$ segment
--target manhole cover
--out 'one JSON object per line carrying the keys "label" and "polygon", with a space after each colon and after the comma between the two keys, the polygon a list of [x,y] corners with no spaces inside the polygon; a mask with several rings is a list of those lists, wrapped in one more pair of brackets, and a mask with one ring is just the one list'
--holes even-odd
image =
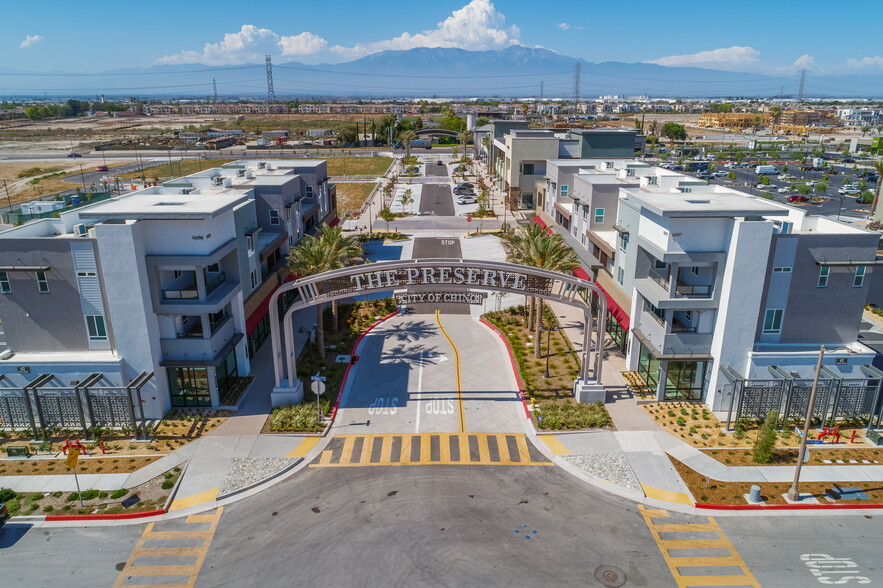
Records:
{"label": "manhole cover", "polygon": [[605,586],[611,588],[617,588],[623,586],[626,581],[626,575],[621,569],[611,566],[602,565],[595,570],[594,577]]}

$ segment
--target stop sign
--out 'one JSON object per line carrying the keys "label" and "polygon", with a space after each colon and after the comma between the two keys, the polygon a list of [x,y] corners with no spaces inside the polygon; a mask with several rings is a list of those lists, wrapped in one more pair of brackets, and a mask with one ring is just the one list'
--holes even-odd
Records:
{"label": "stop sign", "polygon": [[472,221],[472,217],[471,216],[467,216],[467,222],[471,222]]}

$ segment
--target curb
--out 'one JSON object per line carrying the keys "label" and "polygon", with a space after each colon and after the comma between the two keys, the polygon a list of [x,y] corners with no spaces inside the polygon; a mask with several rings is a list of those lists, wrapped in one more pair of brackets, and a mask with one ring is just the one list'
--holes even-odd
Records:
{"label": "curb", "polygon": [[166,514],[166,508],[155,510],[132,513],[77,515],[46,515],[44,520],[48,522],[53,521],[80,521],[103,520],[121,520],[143,518],[156,516]]}
{"label": "curb", "polygon": [[296,458],[294,462],[274,473],[254,483],[244,487],[234,490],[223,495],[219,495],[216,497],[216,501],[220,501],[232,497],[261,485],[284,474],[304,461],[304,458]]}
{"label": "curb", "polygon": [[698,509],[707,510],[739,511],[778,510],[848,510],[883,509],[883,503],[859,504],[789,504],[753,505],[749,504],[739,505],[710,504],[700,503],[695,503],[694,507]]}
{"label": "curb", "polygon": [[173,501],[184,478],[185,474],[191,460],[188,460],[184,465],[164,505],[163,510],[168,512],[170,506]]}
{"label": "curb", "polygon": [[479,318],[479,322],[483,324],[497,334],[503,342],[507,350],[512,367],[519,389],[519,393],[523,406],[527,420],[531,420],[526,398],[524,394],[524,386],[518,369],[517,364],[510,346],[504,334],[495,326],[482,318]]}
{"label": "curb", "polygon": [[[400,313],[397,310],[392,313],[381,318],[373,323],[361,333],[354,343],[351,352],[351,356],[354,355],[357,348],[363,338],[375,327],[390,318]],[[350,361],[342,380],[338,394],[338,397],[330,416],[331,423],[333,423],[343,396],[343,392],[351,369],[353,365],[352,361]],[[330,429],[330,423],[328,428]]]}

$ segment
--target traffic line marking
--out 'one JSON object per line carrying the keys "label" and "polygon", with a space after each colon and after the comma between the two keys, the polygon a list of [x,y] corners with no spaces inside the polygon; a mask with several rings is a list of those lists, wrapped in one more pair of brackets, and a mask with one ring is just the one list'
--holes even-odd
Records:
{"label": "traffic line marking", "polygon": [[[219,507],[213,514],[191,515],[187,517],[185,525],[210,525],[209,529],[194,531],[185,530],[167,531],[154,531],[156,523],[149,523],[142,534],[112,588],[148,588],[159,587],[168,588],[175,586],[182,588],[193,588],[217,528],[224,507]],[[156,547],[145,547],[145,541],[176,541],[185,539],[202,539],[202,544],[197,546],[175,547],[164,546]],[[149,558],[170,558],[195,558],[192,564],[174,565],[149,565]],[[186,583],[178,584],[170,584],[166,581],[159,581],[155,576],[176,577],[187,577]],[[139,579],[139,583],[123,583],[134,578],[150,578],[147,582]]]}
{"label": "traffic line marking", "polygon": [[695,502],[686,494],[668,490],[661,489],[641,484],[641,487],[646,497],[663,501],[693,506]]}
{"label": "traffic line marking", "polygon": [[440,317],[440,311],[436,310],[435,313],[437,323],[442,333],[454,351],[455,359],[455,369],[457,396],[458,402],[459,424],[459,432],[465,433],[465,421],[463,405],[463,401],[461,380],[460,357],[459,351],[443,326]]}
{"label": "traffic line marking", "polygon": [[287,457],[303,457],[318,444],[321,439],[320,437],[309,437],[302,440],[300,444],[292,451],[285,456]]}
{"label": "traffic line marking", "polygon": [[[669,512],[659,509],[646,509],[643,505],[639,505],[639,510],[679,588],[699,586],[748,586],[760,588],[760,585],[713,517],[707,517],[708,523],[697,524],[693,523],[667,523],[657,524],[653,522],[653,518],[669,518]],[[713,550],[714,554],[707,557],[699,556],[682,557],[672,556],[669,551],[676,549]],[[712,539],[662,539],[661,532],[668,535],[683,533],[691,535],[698,533],[714,534]],[[691,568],[702,568],[701,575],[684,574]],[[726,569],[726,573],[717,574],[711,573],[716,568]],[[729,550],[730,556],[720,556],[720,550]],[[739,568],[742,574],[732,574],[733,568]]]}
{"label": "traffic line marking", "polygon": [[[411,434],[388,434],[335,436],[316,462],[308,467],[345,467],[368,466],[422,465],[432,464],[443,465],[554,465],[535,451],[533,456],[524,433],[424,433],[419,435]],[[382,444],[379,452],[375,449],[378,443]],[[342,446],[342,451],[334,451]]]}
{"label": "traffic line marking", "polygon": [[172,502],[169,508],[169,512],[202,504],[214,501],[219,493],[220,487],[219,487],[182,498],[175,498]]}
{"label": "traffic line marking", "polygon": [[554,435],[546,434],[544,435],[538,435],[538,438],[544,442],[556,455],[572,455],[572,452],[567,449]]}

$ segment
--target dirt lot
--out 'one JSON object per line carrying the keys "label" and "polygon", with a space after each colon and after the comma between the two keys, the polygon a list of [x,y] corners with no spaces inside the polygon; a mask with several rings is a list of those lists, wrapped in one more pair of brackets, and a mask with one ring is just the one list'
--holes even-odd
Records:
{"label": "dirt lot", "polygon": [[[95,171],[95,165],[91,162],[87,164],[82,163],[77,160],[52,160],[50,161],[0,161],[0,179],[7,179],[10,198],[13,203],[21,202],[67,190],[76,188],[79,184],[63,181],[62,177],[79,175],[81,165],[85,172]],[[131,161],[114,162],[108,173],[112,175],[114,167],[131,163]],[[6,204],[5,191],[0,196],[0,203]]]}
{"label": "dirt lot", "polygon": [[336,184],[338,203],[338,210],[341,214],[360,210],[376,184],[374,183],[344,183],[340,182]]}
{"label": "dirt lot", "polygon": [[[859,447],[817,448],[808,445],[810,460],[804,463],[808,465],[848,465],[852,462],[853,464],[876,465],[883,461],[883,448]],[[785,447],[774,449],[771,461],[767,464],[758,464],[753,461],[753,451],[749,449],[713,449],[701,450],[706,454],[722,463],[735,466],[796,465],[798,448]]]}
{"label": "dirt lot", "polygon": [[[78,461],[77,474],[116,473],[128,473],[133,472],[159,458],[159,456],[119,457],[101,457],[99,451],[98,456],[81,457]],[[0,475],[67,475],[72,473],[70,468],[65,465],[65,456],[59,458],[47,459],[36,457],[21,459],[9,459],[0,461]]]}

